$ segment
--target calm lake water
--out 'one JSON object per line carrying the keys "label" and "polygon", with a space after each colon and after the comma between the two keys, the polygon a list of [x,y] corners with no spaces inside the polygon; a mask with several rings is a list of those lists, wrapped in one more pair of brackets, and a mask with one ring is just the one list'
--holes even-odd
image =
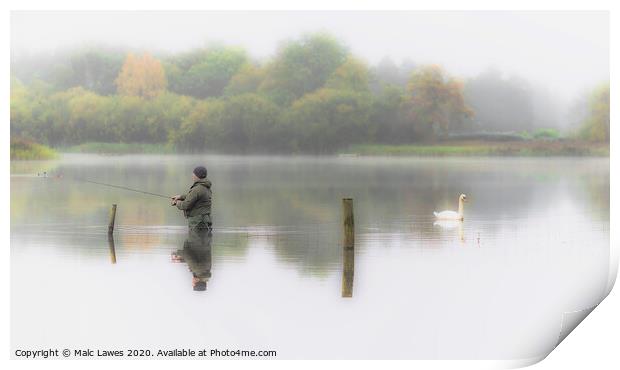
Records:
{"label": "calm lake water", "polygon": [[[572,313],[597,305],[607,293],[609,272],[609,159],[542,158],[350,158],[199,156],[118,156],[66,155],[56,161],[11,163],[11,348],[171,349],[176,348],[208,349],[277,350],[277,358],[416,359],[523,359],[546,355],[555,346]],[[76,181],[80,178],[172,195],[187,191],[193,166],[206,164],[213,187],[213,234],[200,239],[189,237],[182,214],[162,198]],[[341,198],[354,198],[356,243],[354,253],[342,252]],[[457,197],[467,193],[464,223],[434,224],[433,210],[457,209]],[[118,204],[114,240],[107,240],[107,214],[112,203]],[[193,290],[193,275],[206,279],[206,291]]]}

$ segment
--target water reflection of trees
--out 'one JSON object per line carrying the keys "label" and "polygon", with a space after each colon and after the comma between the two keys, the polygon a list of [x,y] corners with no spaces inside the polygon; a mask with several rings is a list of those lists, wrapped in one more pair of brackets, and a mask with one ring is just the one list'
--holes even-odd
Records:
{"label": "water reflection of trees", "polygon": [[[63,179],[18,178],[12,180],[11,207],[12,224],[67,222],[79,225],[105,225],[110,204],[119,203],[118,225],[140,225],[164,229],[172,225],[185,226],[185,220],[166,200],[70,181],[74,176],[166,194],[183,192],[189,185],[189,175],[195,164],[206,164],[213,182],[215,233],[222,232],[213,257],[243,257],[253,236],[251,230],[228,233],[234,227],[271,226],[294,232],[277,234],[267,239],[278,259],[297,266],[303,273],[321,276],[336,268],[341,261],[340,236],[340,200],[344,197],[354,198],[358,232],[368,232],[370,227],[433,238],[438,232],[431,227],[433,210],[456,209],[458,195],[465,192],[471,200],[466,206],[465,218],[479,221],[526,217],[541,206],[551,204],[561,190],[582,208],[595,210],[603,220],[609,217],[609,161],[602,159],[444,159],[381,159],[363,158],[343,159],[224,157],[149,157],[131,156],[114,158],[96,157],[92,160],[65,159],[54,171],[63,174]],[[146,250],[169,242],[160,236],[148,238],[129,234],[116,239],[124,247],[141,245]],[[497,224],[490,223],[484,232],[493,233]]]}

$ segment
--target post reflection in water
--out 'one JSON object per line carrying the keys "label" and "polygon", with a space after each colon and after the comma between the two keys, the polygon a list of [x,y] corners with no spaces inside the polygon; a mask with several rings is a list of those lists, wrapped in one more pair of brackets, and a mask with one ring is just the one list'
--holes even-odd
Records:
{"label": "post reflection in water", "polygon": [[211,245],[212,239],[212,234],[210,230],[202,230],[190,229],[187,237],[182,248],[172,253],[171,257],[173,262],[182,263],[186,263],[189,269],[192,273],[192,286],[194,291],[205,291],[207,287],[207,283],[211,277],[212,257]]}
{"label": "post reflection in water", "polygon": [[108,235],[108,243],[109,251],[111,262],[112,264],[116,264],[115,244],[114,242],[113,235],[109,234]]}
{"label": "post reflection in water", "polygon": [[343,262],[342,285],[342,298],[348,298],[352,297],[353,290],[354,272],[354,256],[355,252],[353,248],[343,248]]}

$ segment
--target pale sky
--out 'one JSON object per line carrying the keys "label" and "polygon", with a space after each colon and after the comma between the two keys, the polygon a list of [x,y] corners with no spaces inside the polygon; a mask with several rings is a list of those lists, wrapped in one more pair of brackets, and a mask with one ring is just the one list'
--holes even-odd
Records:
{"label": "pale sky", "polygon": [[609,79],[609,12],[507,12],[485,11],[453,12],[402,11],[290,11],[226,12],[217,11],[173,12],[77,12],[56,11],[52,12],[11,12],[11,48],[13,53],[47,51],[94,43],[143,48],[162,51],[182,51],[214,42],[244,46],[253,57],[262,58],[272,55],[280,41],[298,37],[305,32],[328,31],[348,45],[353,53],[374,64],[386,55],[398,62],[404,58],[409,58],[416,63],[435,63],[443,65],[450,73],[463,77],[473,76],[492,65],[510,74],[515,73],[546,88],[560,99],[571,99],[596,84]]}

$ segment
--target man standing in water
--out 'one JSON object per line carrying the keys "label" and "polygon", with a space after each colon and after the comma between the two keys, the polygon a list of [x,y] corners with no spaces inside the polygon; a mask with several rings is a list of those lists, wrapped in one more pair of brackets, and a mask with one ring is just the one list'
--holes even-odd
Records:
{"label": "man standing in water", "polygon": [[186,195],[177,195],[172,198],[172,205],[183,211],[185,216],[188,220],[190,230],[199,229],[211,229],[212,225],[211,214],[211,204],[212,200],[211,183],[207,178],[207,169],[201,165],[193,169],[192,178],[193,183]]}

